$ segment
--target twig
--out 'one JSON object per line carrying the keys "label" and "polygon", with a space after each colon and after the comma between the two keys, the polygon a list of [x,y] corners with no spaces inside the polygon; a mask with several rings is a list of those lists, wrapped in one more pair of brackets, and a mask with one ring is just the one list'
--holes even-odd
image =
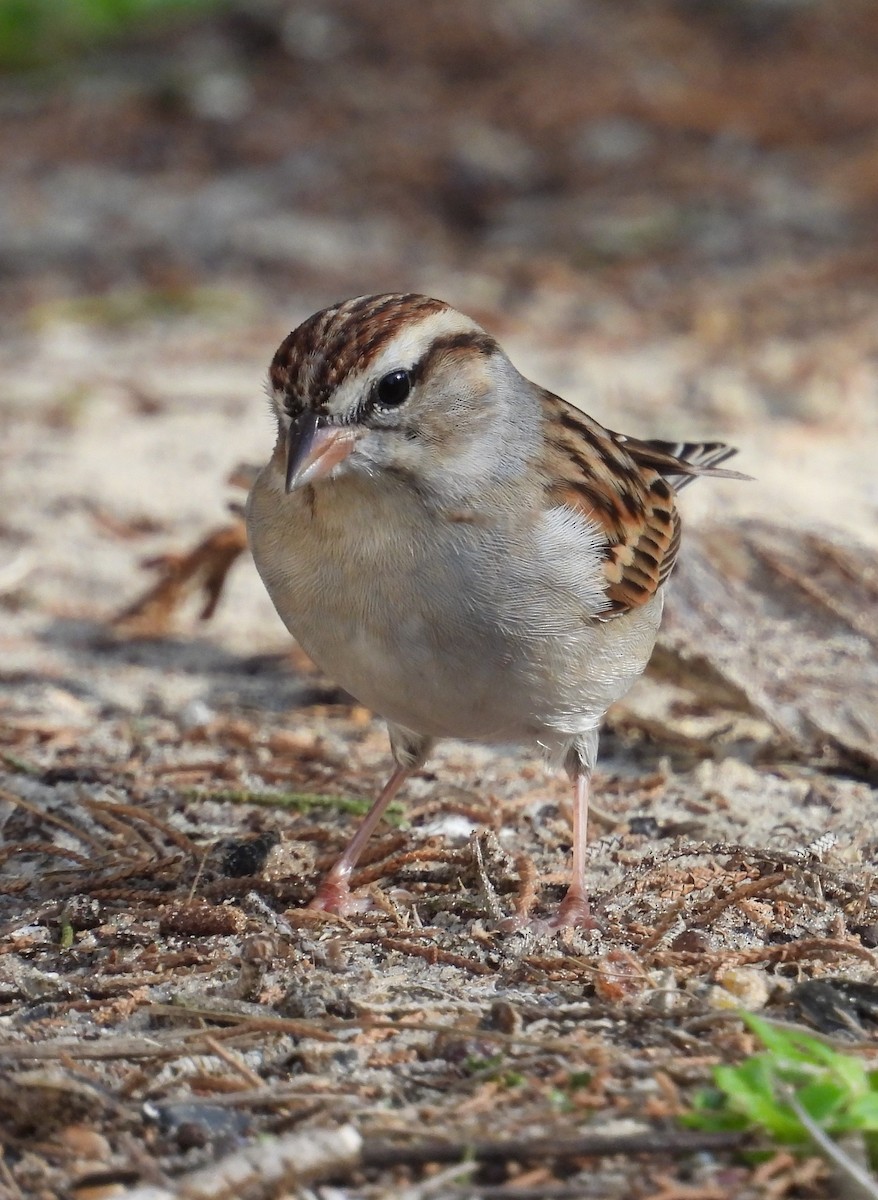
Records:
{"label": "twig", "polygon": [[23,854],[28,854],[60,857],[71,861],[80,866],[94,866],[94,859],[65,847],[53,843],[35,842],[20,842],[12,845],[0,848],[0,864],[4,863],[10,858]]}
{"label": "twig", "polygon": [[367,1144],[363,1147],[361,1161],[364,1166],[377,1168],[434,1163],[449,1163],[468,1158],[481,1162],[496,1162],[541,1159],[561,1159],[621,1155],[668,1155],[740,1149],[748,1137],[741,1133],[678,1132],[651,1128],[640,1133],[623,1135],[592,1133],[569,1138],[537,1138],[525,1140],[483,1141],[450,1143],[436,1140],[401,1146],[384,1143]]}
{"label": "twig", "polygon": [[208,1036],[204,1039],[205,1045],[211,1053],[218,1057],[237,1072],[239,1076],[256,1089],[262,1089],[264,1085],[262,1078],[249,1068],[245,1062],[239,1056],[220,1044],[216,1038]]}
{"label": "twig", "polygon": [[718,899],[703,913],[699,915],[690,922],[690,928],[710,926],[717,917],[728,908],[733,906],[740,901],[772,890],[788,880],[788,875],[784,872],[747,881],[735,888],[725,896]]}
{"label": "twig", "polygon": [[666,1177],[662,1177],[656,1181],[660,1184],[660,1190],[649,1195],[645,1200],[727,1200],[729,1194],[727,1188],[708,1185],[704,1186],[689,1186],[681,1184],[677,1181]]}
{"label": "twig", "polygon": [[482,907],[493,920],[500,920],[506,915],[499,900],[486,868],[483,846],[484,836],[477,836],[472,837],[470,845],[474,863]]}
{"label": "twig", "polygon": [[[878,1053],[878,1046],[873,1039],[863,1038],[859,1040],[840,1035],[832,1035],[795,1020],[763,1015],[761,1019],[774,1028],[805,1034],[831,1048],[852,1051]],[[686,1033],[695,1036],[717,1025],[736,1023],[741,1020],[741,1010],[733,1010],[703,1011],[685,1021],[682,1027]]]}
{"label": "twig", "polygon": [[[215,1027],[208,1031],[201,1027],[195,1029],[164,1031],[151,1037],[108,1036],[95,1043],[73,1038],[48,1039],[41,1043],[0,1042],[0,1062],[8,1061],[52,1059],[64,1054],[75,1060],[143,1059],[181,1056],[193,1053],[205,1035],[221,1042],[259,1035],[263,1037],[279,1035],[333,1042],[347,1031],[368,1030],[408,1031],[419,1034],[436,1034],[489,1041],[504,1046],[572,1056],[575,1051],[584,1055],[586,1061],[594,1061],[595,1045],[583,1046],[570,1037],[537,1037],[486,1028],[419,1020],[376,1019],[367,1013],[356,1019],[325,1018],[321,1021],[270,1016],[255,1018],[247,1014],[204,1007],[154,1003],[142,1005],[141,1012],[151,1017],[164,1016],[214,1022]],[[730,1020],[738,1014],[728,1014]]]}
{"label": "twig", "polygon": [[[0,1044],[0,1062],[53,1059],[65,1054],[73,1060],[96,1060],[100,1061],[175,1058],[196,1053],[207,1035],[217,1041],[236,1039],[259,1033],[270,1035],[286,1035],[330,1042],[338,1040],[338,1036],[306,1021],[293,1019],[254,1019],[223,1013],[214,1013],[206,1009],[184,1009],[169,1005],[147,1005],[148,1012],[214,1020],[228,1025],[227,1029],[213,1029],[208,1033],[202,1028],[186,1030],[172,1035],[164,1034],[161,1038],[109,1037],[97,1042],[90,1042],[75,1038],[50,1039],[42,1043],[14,1043]],[[163,977],[157,973],[149,982],[157,982]]]}
{"label": "twig", "polygon": [[120,1200],[239,1200],[243,1195],[249,1200],[261,1200],[297,1190],[300,1185],[337,1175],[358,1164],[361,1138],[352,1125],[330,1130],[313,1130],[288,1134],[272,1139],[261,1139],[258,1143],[223,1158],[209,1166],[183,1176],[169,1186],[146,1185],[123,1193]]}
{"label": "twig", "polygon": [[479,1185],[474,1183],[464,1186],[456,1186],[447,1192],[448,1196],[459,1197],[463,1200],[510,1200],[589,1200],[594,1197],[594,1192],[588,1184],[569,1184],[543,1185],[536,1187],[522,1187],[515,1181],[508,1185]]}
{"label": "twig", "polygon": [[535,902],[537,889],[537,870],[532,858],[524,852],[516,856],[515,865],[520,881],[519,890],[514,903],[515,913],[518,917],[527,918]]}
{"label": "twig", "polygon": [[156,856],[156,844],[146,837],[130,820],[124,821],[114,814],[110,808],[98,802],[86,800],[91,815],[99,822],[102,827],[121,840],[115,843],[121,846],[125,859],[147,862]]}
{"label": "twig", "polygon": [[[440,1171],[419,1183],[399,1193],[399,1200],[429,1200],[430,1197],[448,1195],[448,1187],[455,1184],[464,1177],[472,1174],[476,1166],[474,1162],[464,1161],[453,1164],[444,1170]],[[467,1193],[471,1195],[472,1191],[468,1186]]]}
{"label": "twig", "polygon": [[[392,856],[388,857],[386,845],[382,842],[380,857],[376,857],[375,862],[355,872],[351,882],[352,888],[361,888],[382,878],[396,874],[402,867],[412,864],[420,864],[425,865],[436,862],[447,864],[453,861],[447,847],[433,841],[428,842],[415,848],[397,853],[393,853],[398,846],[405,845],[405,836],[397,835],[389,849]],[[322,866],[324,861],[321,857],[318,861],[318,866]]]}
{"label": "twig", "polygon": [[5,763],[8,768],[17,774],[21,774],[32,777],[38,777],[42,775],[42,770],[38,767],[5,748],[5,750],[0,750],[0,762]]}
{"label": "twig", "polygon": [[790,962],[811,958],[822,958],[843,954],[866,960],[873,966],[878,966],[878,957],[857,942],[834,939],[810,938],[781,945],[759,947],[753,950],[727,951],[716,953],[706,953],[702,951],[687,951],[663,950],[655,953],[651,966],[675,966],[692,962],[705,971],[713,969],[718,966],[747,965],[759,962]]}
{"label": "twig", "polygon": [[659,919],[652,931],[638,947],[638,953],[642,955],[656,948],[664,936],[676,923],[686,903],[686,897],[682,897],[672,902],[668,909]]}
{"label": "twig", "polygon": [[486,964],[467,956],[443,950],[433,944],[413,943],[400,938],[379,937],[376,943],[384,949],[398,951],[404,954],[422,958],[433,964],[441,963],[467,970],[474,974],[483,975],[496,975],[496,970]]}
{"label": "twig", "polygon": [[202,855],[190,838],[142,807],[117,802],[86,800],[85,805],[94,814],[104,811],[120,817],[125,817],[135,822],[141,822],[159,833],[166,839],[197,861]]}
{"label": "twig", "polygon": [[281,1084],[265,1085],[257,1088],[211,1095],[209,1104],[215,1108],[242,1109],[276,1109],[289,1106],[294,1102],[307,1102],[302,1108],[296,1110],[296,1116],[300,1118],[331,1103],[334,1115],[338,1116],[338,1105],[343,1103],[362,1105],[361,1094],[365,1086],[345,1088],[332,1086],[328,1080],[321,1091],[315,1084],[310,1086]]}
{"label": "twig", "polygon": [[195,898],[209,855],[209,851],[203,851],[198,854],[196,871],[190,887],[187,899],[187,904],[191,904]]}
{"label": "twig", "polygon": [[0,787],[0,799],[17,806],[46,822],[60,828],[80,841],[85,842],[103,854],[107,852],[107,846],[84,830],[29,801],[4,787]]}

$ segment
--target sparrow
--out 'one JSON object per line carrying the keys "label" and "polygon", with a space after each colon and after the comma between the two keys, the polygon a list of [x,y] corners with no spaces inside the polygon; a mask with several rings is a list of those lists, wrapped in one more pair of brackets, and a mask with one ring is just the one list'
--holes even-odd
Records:
{"label": "sparrow", "polygon": [[442,301],[415,294],[383,294],[345,300],[314,314],[286,337],[271,362],[268,388],[278,433],[274,451],[247,498],[247,530],[255,564],[281,620],[310,657],[354,698],[386,719],[395,767],[358,831],[321,883],[310,907],[344,915],[364,907],[349,887],[352,871],[387,806],[411,773],[422,767],[437,739],[457,738],[492,744],[525,744],[566,770],[573,784],[572,870],[566,895],[545,929],[593,925],[585,880],[589,789],[603,716],[644,671],[656,640],[667,582],[679,550],[681,525],[676,495],[694,477],[747,478],[717,466],[736,452],[722,443],[644,441],[614,432],[518,372],[493,335]]}

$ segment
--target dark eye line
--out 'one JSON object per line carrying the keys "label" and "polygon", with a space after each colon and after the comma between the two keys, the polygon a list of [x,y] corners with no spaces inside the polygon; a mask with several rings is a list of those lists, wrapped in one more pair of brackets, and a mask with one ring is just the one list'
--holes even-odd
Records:
{"label": "dark eye line", "polygon": [[[499,350],[499,345],[492,336],[480,330],[467,330],[437,338],[427,349],[418,361],[408,368],[399,367],[387,372],[378,380],[358,407],[348,418],[351,423],[367,420],[372,413],[389,412],[403,405],[411,392],[431,370],[436,360],[446,354],[466,349],[488,358]],[[410,385],[408,393],[402,400],[392,404],[382,404],[377,394],[379,387],[390,375],[406,374]]]}
{"label": "dark eye line", "polygon": [[413,381],[419,380],[432,369],[434,362],[445,355],[463,350],[469,351],[484,357],[489,357],[500,349],[498,342],[489,334],[482,330],[467,330],[437,338],[427,349],[419,361],[409,370]]}

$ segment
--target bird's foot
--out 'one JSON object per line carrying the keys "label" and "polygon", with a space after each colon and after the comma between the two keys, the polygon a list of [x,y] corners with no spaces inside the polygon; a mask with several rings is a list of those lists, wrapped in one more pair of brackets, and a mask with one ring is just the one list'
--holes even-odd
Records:
{"label": "bird's foot", "polygon": [[334,878],[331,873],[322,880],[314,897],[308,905],[308,909],[345,917],[366,912],[374,908],[374,902],[370,897],[356,896],[351,893],[347,879]]}
{"label": "bird's foot", "polygon": [[563,899],[555,915],[549,918],[539,918],[518,914],[502,920],[498,927],[501,932],[510,932],[529,931],[538,936],[549,936],[562,929],[599,930],[600,925],[591,914],[587,897],[571,889]]}
{"label": "bird's foot", "polygon": [[548,925],[551,930],[566,928],[593,929],[599,928],[598,924],[591,914],[589,902],[587,896],[571,888],[564,897],[555,915],[548,920]]}

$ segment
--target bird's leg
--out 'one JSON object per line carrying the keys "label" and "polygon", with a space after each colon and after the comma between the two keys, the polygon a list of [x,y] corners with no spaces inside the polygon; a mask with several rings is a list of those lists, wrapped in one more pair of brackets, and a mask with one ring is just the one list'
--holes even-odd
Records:
{"label": "bird's leg", "polygon": [[349,883],[351,875],[370,837],[377,827],[387,807],[412,770],[403,766],[397,766],[368,812],[359,828],[339,858],[321,881],[314,899],[309,903],[308,908],[344,915],[363,910],[369,906],[369,900],[358,899],[351,894]]}
{"label": "bird's leg", "polygon": [[590,914],[586,877],[587,831],[590,778],[590,771],[581,763],[573,779],[574,790],[573,805],[571,882],[555,916],[548,921],[548,927],[553,930],[568,927],[594,928],[595,924]]}
{"label": "bird's leg", "polygon": [[548,922],[549,929],[553,930],[570,927],[595,928],[596,924],[590,913],[586,880],[587,833],[590,781],[598,750],[598,730],[594,729],[578,736],[569,748],[565,761],[565,767],[573,785],[572,857],[571,880],[568,890],[555,915]]}
{"label": "bird's leg", "polygon": [[565,928],[595,929],[597,925],[590,913],[586,878],[587,832],[590,778],[597,757],[598,737],[597,729],[581,734],[569,748],[565,761],[565,767],[573,785],[572,860],[570,886],[555,915],[548,919],[527,917],[516,915],[501,922],[500,929],[506,933],[527,928],[541,936]]}
{"label": "bird's leg", "polygon": [[388,725],[393,756],[397,765],[357,831],[340,857],[320,883],[316,894],[308,907],[344,916],[353,913],[367,910],[372,903],[367,898],[355,898],[350,891],[350,877],[369,839],[377,827],[387,807],[407,778],[424,763],[433,745],[432,739],[394,725]]}

